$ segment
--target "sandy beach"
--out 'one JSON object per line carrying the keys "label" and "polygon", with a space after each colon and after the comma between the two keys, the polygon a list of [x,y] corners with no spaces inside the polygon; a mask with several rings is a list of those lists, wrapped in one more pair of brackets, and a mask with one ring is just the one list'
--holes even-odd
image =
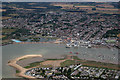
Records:
{"label": "sandy beach", "polygon": [[18,61],[25,58],[31,58],[38,57],[42,57],[42,55],[27,55],[20,57],[9,61],[8,64],[8,65],[13,67],[19,71],[21,72],[16,74],[16,75],[20,77],[31,78],[35,78],[31,76],[28,76],[24,74],[28,69],[26,69],[21,66],[17,64],[17,60]]}

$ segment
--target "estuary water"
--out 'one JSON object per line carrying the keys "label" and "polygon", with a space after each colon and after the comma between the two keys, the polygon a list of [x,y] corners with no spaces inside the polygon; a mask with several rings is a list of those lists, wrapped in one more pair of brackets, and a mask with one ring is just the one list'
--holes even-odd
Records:
{"label": "estuary water", "polygon": [[[82,59],[92,60],[97,61],[106,62],[113,63],[117,64],[118,60],[117,55],[118,57],[118,51],[119,50],[115,49],[110,50],[112,49],[102,48],[87,48],[83,47],[75,48],[65,48],[65,45],[63,44],[59,44],[45,43],[41,43],[39,44],[13,44],[7,45],[2,47],[2,77],[5,78],[13,78],[17,77],[15,75],[15,71],[16,73],[15,69],[7,65],[8,61],[15,58],[26,55],[33,54],[41,54],[44,56],[42,57],[49,58],[55,58],[59,57],[58,58],[63,55],[70,54],[69,52],[73,52],[73,54],[77,56]],[[75,53],[77,52],[80,54],[74,54]]]}

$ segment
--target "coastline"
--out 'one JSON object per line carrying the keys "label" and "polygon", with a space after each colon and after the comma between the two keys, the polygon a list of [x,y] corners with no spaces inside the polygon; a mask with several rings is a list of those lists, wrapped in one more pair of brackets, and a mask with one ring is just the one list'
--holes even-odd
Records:
{"label": "coastline", "polygon": [[55,41],[49,41],[47,42],[17,42],[19,43],[15,42],[11,42],[7,44],[1,44],[0,46],[5,46],[11,44],[34,44],[47,43],[52,43],[57,44],[61,44],[61,42]]}
{"label": "coastline", "polygon": [[[101,68],[103,67],[104,68],[114,69],[119,70],[120,68],[119,67],[115,67],[115,65],[113,68],[113,64],[105,63],[98,62],[85,60],[78,59],[78,58],[73,56],[73,59],[72,57],[70,58],[71,55],[69,55],[64,59],[60,59],[62,60],[57,59],[59,60],[55,59],[50,59],[43,61],[45,62],[40,62],[42,63],[40,64],[45,66],[46,65],[50,65],[54,67],[57,66],[55,67],[60,66],[61,66],[61,62],[65,67],[66,62],[69,62],[69,60],[71,64],[71,61],[75,61],[76,63],[80,63],[86,66],[89,66]],[[31,76],[25,75],[25,72],[31,69],[32,68],[34,67],[32,67],[26,68],[18,64],[17,65],[17,61],[23,60],[24,59],[31,58],[42,57],[42,55],[24,55],[26,56],[19,57],[9,61],[8,64],[9,66],[13,67],[18,71],[20,72],[15,74],[17,75],[16,76],[30,79],[34,79],[36,78]],[[108,64],[110,66],[105,66]],[[33,66],[36,67],[38,66]]]}
{"label": "coastline", "polygon": [[[21,59],[19,58],[19,60],[18,61],[16,61],[16,64],[17,64],[17,62],[21,60],[21,62],[23,62],[24,63],[24,61],[26,62],[27,65],[27,62],[25,58],[29,58],[28,62],[32,58],[33,59],[32,57],[31,58],[29,58],[30,56],[29,57],[23,57]],[[92,66],[92,65],[97,66],[97,65],[94,65],[94,63],[96,64],[96,62],[92,62],[92,63],[90,62],[89,64],[84,64],[84,65]],[[109,66],[104,66],[104,67],[109,67],[110,68],[110,67],[113,68],[114,68],[109,65]],[[21,77],[21,75],[17,73],[16,75]],[[86,63],[86,60],[84,60],[81,62]],[[12,61],[11,59],[13,58],[11,58],[7,60],[8,61],[11,60]],[[20,65],[19,63],[18,65],[20,65],[21,67],[25,67]],[[24,77],[23,75],[24,73],[22,74],[22,77]],[[38,51],[44,53],[44,52],[41,51]],[[37,55],[35,58],[37,57],[39,58]],[[19,50],[19,47],[22,47],[20,46],[18,47]],[[28,55],[29,55],[29,52],[28,52]],[[26,54],[23,55],[23,56],[26,55]],[[34,63],[34,62],[31,62],[31,63]],[[15,68],[14,66],[11,66]],[[26,68],[24,68],[24,71]],[[82,55],[81,53],[80,55]],[[25,77],[27,76],[25,75]],[[30,78],[29,76],[28,78]],[[34,52],[31,52],[34,53]],[[57,63],[57,62],[54,62]],[[107,63],[104,63],[107,64]],[[102,64],[101,67],[102,67]],[[100,63],[98,62],[98,63]],[[18,70],[18,69],[16,68]],[[29,70],[27,69],[27,70]],[[24,49],[24,48],[23,48]],[[30,49],[31,49],[31,48]],[[14,50],[14,49],[13,49]],[[25,53],[25,52],[24,53]],[[62,52],[63,53],[63,52]],[[19,53],[18,53],[19,54]],[[37,53],[36,54],[37,54]],[[19,57],[19,56],[18,56]],[[14,59],[14,58],[13,59]],[[50,58],[51,59],[51,58]],[[81,59],[81,58],[80,59]],[[23,60],[24,59],[24,60]],[[85,61],[85,62],[84,61]],[[87,61],[88,62],[88,61]],[[102,63],[102,62],[101,62]],[[46,63],[45,63],[46,64]],[[48,64],[49,65],[49,64]],[[30,69],[30,68],[29,68]],[[15,73],[14,73],[15,74]]]}
{"label": "coastline", "polygon": [[20,77],[30,78],[34,78],[35,77],[29,76],[28,76],[24,74],[28,69],[26,69],[17,64],[17,61],[21,60],[19,59],[29,58],[38,57],[42,57],[42,55],[24,55],[26,56],[19,57],[15,59],[9,61],[8,64],[9,66],[13,67],[19,71],[21,72],[16,74],[16,75]]}
{"label": "coastline", "polygon": [[13,42],[13,44],[34,44],[45,43],[55,43],[53,42],[18,42],[20,43]]}
{"label": "coastline", "polygon": [[[34,44],[47,43],[60,44],[66,44],[64,42],[60,42],[56,40],[57,41],[53,41],[43,42],[17,42],[19,43],[15,42],[14,42],[7,44],[2,45],[2,43],[0,46],[3,46],[11,44]],[[113,48],[120,49],[119,46],[113,46],[115,47],[111,46],[111,47],[100,45],[95,45],[91,47],[94,48],[106,48],[110,49]]]}

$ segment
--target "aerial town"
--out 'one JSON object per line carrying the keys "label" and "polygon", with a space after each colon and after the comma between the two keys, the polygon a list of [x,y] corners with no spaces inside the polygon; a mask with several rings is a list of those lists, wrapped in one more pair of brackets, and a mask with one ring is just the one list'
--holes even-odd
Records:
{"label": "aerial town", "polygon": [[64,67],[49,68],[39,67],[41,68],[37,67],[39,68],[33,68],[29,70],[25,73],[25,75],[32,76],[39,79],[48,78],[54,79],[69,80],[70,78],[70,80],[74,79],[72,80],[76,79],[89,80],[87,79],[93,80],[91,79],[96,80],[94,79],[101,80],[106,80],[110,79],[117,80],[120,78],[120,71],[116,70],[101,68],[94,67],[82,66],[82,64],[75,64],[77,65],[72,65]]}
{"label": "aerial town", "polygon": [[[6,58],[3,58],[4,63],[3,64],[4,68],[3,72],[7,74],[4,74],[4,76],[8,75],[13,77],[14,71],[12,71],[11,66],[15,68],[17,76],[24,78],[29,78],[44,79],[48,78],[51,80],[120,80],[120,61],[119,57],[120,41],[120,22],[119,13],[120,5],[118,5],[120,2],[105,2],[107,3],[101,2],[48,2],[2,2],[2,10],[0,10],[0,13],[2,13],[2,30],[0,30],[1,34],[0,36],[0,40],[3,40],[1,45],[3,49],[3,56]],[[60,58],[64,56],[66,58]],[[11,70],[11,72],[8,71]]]}
{"label": "aerial town", "polygon": [[[76,43],[76,41],[82,44],[82,45],[86,45],[89,47],[97,45],[104,46],[109,47],[107,48],[114,47],[118,47],[118,36],[120,32],[119,21],[118,12],[117,14],[118,8],[117,8],[113,5],[105,3],[97,3],[91,4],[85,4],[86,6],[80,6],[80,3],[74,3],[74,5],[71,3],[60,3],[62,4],[54,3],[49,3],[49,7],[46,7],[40,3],[39,4],[40,7],[36,6],[33,5],[39,3],[27,3],[29,4],[23,3],[22,6],[18,5],[15,5],[19,3],[3,3],[3,18],[2,22],[3,26],[3,31],[2,35],[3,45],[8,44],[14,42],[12,39],[16,39],[21,41],[26,42],[54,41],[58,39],[60,39],[60,41],[58,40],[57,42],[63,42],[67,44],[67,47],[71,47],[72,46],[71,43]],[[72,8],[68,6],[70,6],[71,4]],[[110,11],[109,8],[112,8]],[[52,8],[48,8],[52,6]],[[77,45],[74,46],[78,46],[78,43]],[[54,11],[53,9],[54,7]],[[47,12],[46,10],[47,8]]]}

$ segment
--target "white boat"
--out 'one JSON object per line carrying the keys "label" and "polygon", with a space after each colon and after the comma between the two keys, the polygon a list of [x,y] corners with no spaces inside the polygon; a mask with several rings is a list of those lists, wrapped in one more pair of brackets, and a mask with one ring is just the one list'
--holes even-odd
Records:
{"label": "white boat", "polygon": [[70,44],[66,44],[66,48],[69,48],[73,46]]}
{"label": "white boat", "polygon": [[88,47],[89,48],[93,47],[89,44]]}
{"label": "white boat", "polygon": [[66,43],[66,48],[75,47],[79,47],[79,43],[77,42],[71,42],[67,44]]}

